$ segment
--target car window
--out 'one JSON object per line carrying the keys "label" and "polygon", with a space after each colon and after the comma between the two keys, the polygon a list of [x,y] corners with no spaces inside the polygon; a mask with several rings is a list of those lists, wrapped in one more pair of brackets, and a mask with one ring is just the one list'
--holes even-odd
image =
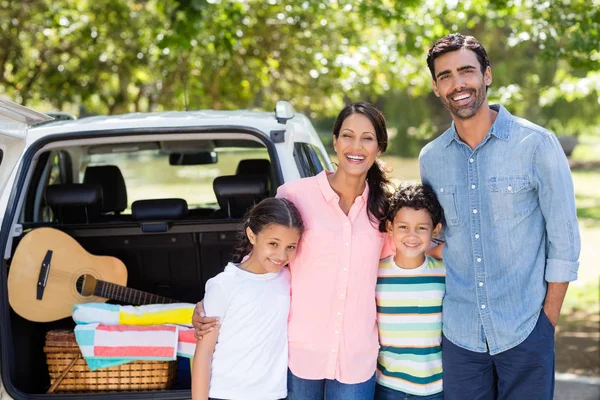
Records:
{"label": "car window", "polygon": [[320,149],[312,144],[300,142],[296,142],[294,146],[294,158],[300,173],[301,177],[307,177],[314,176],[321,172],[325,167],[326,163],[324,157],[321,153]]}
{"label": "car window", "polygon": [[83,181],[86,167],[105,165],[113,165],[119,168],[123,176],[127,192],[128,207],[125,213],[129,213],[133,202],[137,200],[164,198],[182,198],[186,200],[190,208],[209,207],[216,207],[217,201],[212,184],[213,180],[219,176],[235,174],[239,162],[244,159],[254,159],[258,158],[269,159],[267,149],[227,148],[215,149],[218,155],[218,163],[199,165],[169,165],[169,154],[160,150],[145,150],[133,152],[110,154],[93,154],[84,156],[80,171],[80,182]]}
{"label": "car window", "polygon": [[50,159],[51,165],[50,170],[50,174],[48,178],[48,185],[66,183],[72,183],[72,172],[71,159],[69,153],[60,149],[59,151],[51,153]]}

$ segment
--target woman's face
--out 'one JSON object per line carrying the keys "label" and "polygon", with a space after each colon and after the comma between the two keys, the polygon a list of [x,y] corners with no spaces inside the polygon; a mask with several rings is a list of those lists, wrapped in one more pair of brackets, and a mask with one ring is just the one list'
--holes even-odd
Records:
{"label": "woman's face", "polygon": [[365,176],[381,152],[379,149],[375,128],[367,116],[359,113],[355,113],[348,116],[343,122],[338,137],[334,137],[333,145],[339,161],[339,168],[347,174],[353,176]]}

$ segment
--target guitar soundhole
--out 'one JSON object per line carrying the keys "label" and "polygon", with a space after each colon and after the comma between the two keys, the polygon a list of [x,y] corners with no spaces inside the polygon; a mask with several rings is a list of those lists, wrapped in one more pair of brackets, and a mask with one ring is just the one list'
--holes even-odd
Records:
{"label": "guitar soundhole", "polygon": [[78,293],[82,296],[87,297],[93,296],[97,281],[95,277],[89,274],[85,274],[80,276],[77,280],[76,285],[76,289]]}

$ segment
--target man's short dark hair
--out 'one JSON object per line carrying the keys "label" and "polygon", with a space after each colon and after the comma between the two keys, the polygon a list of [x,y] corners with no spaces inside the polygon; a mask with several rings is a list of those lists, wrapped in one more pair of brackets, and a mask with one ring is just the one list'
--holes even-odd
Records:
{"label": "man's short dark hair", "polygon": [[445,36],[438,40],[428,52],[427,63],[433,80],[436,81],[434,63],[437,58],[447,53],[459,50],[465,48],[474,52],[475,53],[480,64],[482,74],[484,74],[486,69],[490,64],[488,56],[486,51],[482,44],[473,36],[466,36],[459,33],[454,33]]}
{"label": "man's short dark hair", "polygon": [[401,208],[406,207],[416,210],[425,209],[431,217],[434,227],[441,221],[442,215],[442,208],[433,190],[430,186],[418,183],[413,184],[402,184],[392,196],[390,202],[386,219],[392,223],[396,215]]}

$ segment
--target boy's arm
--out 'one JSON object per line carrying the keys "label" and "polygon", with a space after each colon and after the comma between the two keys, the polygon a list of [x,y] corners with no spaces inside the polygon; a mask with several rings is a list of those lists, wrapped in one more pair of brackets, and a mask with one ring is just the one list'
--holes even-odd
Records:
{"label": "boy's arm", "polygon": [[442,260],[443,257],[442,254],[445,243],[443,243],[435,245],[434,246],[432,242],[432,245],[426,252],[427,255],[434,258],[438,260]]}
{"label": "boy's arm", "polygon": [[217,341],[219,329],[216,329],[203,336],[202,340],[198,340],[196,345],[194,357],[192,365],[192,400],[208,400],[210,377],[211,372],[212,358]]}

